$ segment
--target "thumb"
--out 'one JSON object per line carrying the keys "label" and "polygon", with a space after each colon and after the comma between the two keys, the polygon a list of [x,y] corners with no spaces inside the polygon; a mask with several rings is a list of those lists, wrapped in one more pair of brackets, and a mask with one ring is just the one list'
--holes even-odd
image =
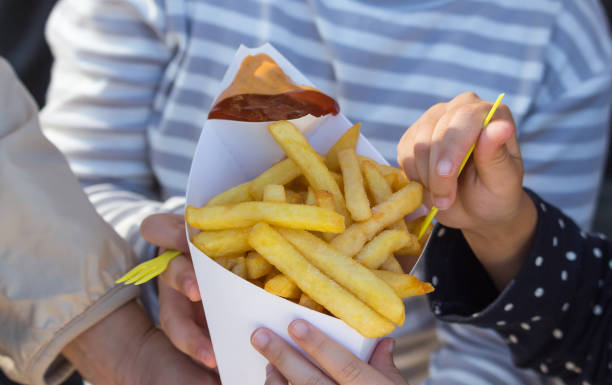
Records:
{"label": "thumb", "polygon": [[474,151],[474,159],[479,178],[485,186],[493,188],[497,186],[501,186],[522,177],[520,169],[516,164],[520,165],[520,154],[514,125],[511,120],[495,120],[490,123],[481,133]]}
{"label": "thumb", "polygon": [[164,249],[175,249],[185,253],[188,253],[188,245],[185,231],[184,218],[182,215],[174,214],[153,214],[142,221],[140,231],[143,238],[148,242]]}
{"label": "thumb", "polygon": [[370,360],[370,365],[396,384],[406,384],[394,363],[392,353],[394,348],[395,342],[393,338],[386,338],[379,342],[374,351]]}

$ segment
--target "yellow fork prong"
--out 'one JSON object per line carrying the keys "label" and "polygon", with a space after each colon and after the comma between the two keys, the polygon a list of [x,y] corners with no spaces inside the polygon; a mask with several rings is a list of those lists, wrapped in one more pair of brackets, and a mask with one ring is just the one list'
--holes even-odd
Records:
{"label": "yellow fork prong", "polygon": [[133,284],[138,285],[145,283],[159,275],[161,271],[158,268],[157,270],[150,272],[142,277],[142,278],[138,280]]}
{"label": "yellow fork prong", "polygon": [[139,280],[143,277],[149,274],[150,274],[151,270],[150,265],[145,268],[146,269],[141,270],[138,274],[129,279],[124,283],[127,284],[125,285],[134,283]]}
{"label": "yellow fork prong", "polygon": [[138,265],[129,271],[120,278],[114,282],[117,283],[121,283],[127,280],[132,277],[136,274],[140,272],[146,266],[144,266],[146,262]]}

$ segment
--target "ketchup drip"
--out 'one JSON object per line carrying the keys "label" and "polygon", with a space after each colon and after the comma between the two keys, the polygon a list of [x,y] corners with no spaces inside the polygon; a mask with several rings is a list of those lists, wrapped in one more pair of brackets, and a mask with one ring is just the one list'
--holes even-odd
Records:
{"label": "ketchup drip", "polygon": [[335,115],[339,113],[339,107],[336,101],[330,97],[320,92],[312,90],[296,90],[285,93],[269,95],[255,94],[241,94],[228,97],[215,104],[209,113],[208,119],[220,119],[253,122],[260,122],[295,119],[309,114],[318,117],[331,113]]}

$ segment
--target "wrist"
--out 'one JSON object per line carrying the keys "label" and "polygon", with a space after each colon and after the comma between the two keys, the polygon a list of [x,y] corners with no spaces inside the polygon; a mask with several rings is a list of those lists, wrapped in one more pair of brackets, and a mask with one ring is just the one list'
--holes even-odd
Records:
{"label": "wrist", "polygon": [[518,273],[530,249],[532,241],[536,231],[537,221],[537,209],[528,194],[523,189],[517,209],[513,211],[513,215],[505,220],[472,229],[462,229],[462,233],[476,256],[486,269],[498,289],[503,290],[507,285]]}

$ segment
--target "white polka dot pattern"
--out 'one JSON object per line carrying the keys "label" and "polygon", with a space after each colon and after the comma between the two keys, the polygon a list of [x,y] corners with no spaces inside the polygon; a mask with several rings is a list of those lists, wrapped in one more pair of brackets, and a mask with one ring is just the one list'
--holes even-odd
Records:
{"label": "white polka dot pattern", "polygon": [[544,289],[540,287],[538,288],[534,291],[535,298],[536,297],[541,298],[544,294]]}
{"label": "white polka dot pattern", "polygon": [[524,322],[520,324],[520,327],[525,330],[530,330],[531,328],[529,324]]}
{"label": "white polka dot pattern", "polygon": [[537,256],[539,257],[536,257],[535,261],[535,265],[539,267],[540,266],[541,266],[543,262],[543,257],[541,256]]}
{"label": "white polka dot pattern", "polygon": [[598,304],[593,307],[593,314],[597,316],[601,315],[603,311],[601,305]]}
{"label": "white polka dot pattern", "polygon": [[567,281],[568,277],[568,274],[566,270],[563,270],[561,273],[561,280],[566,281]]}
{"label": "white polka dot pattern", "polygon": [[601,249],[600,249],[596,247],[594,248],[593,249],[593,255],[597,258],[601,258],[602,256],[602,254]]}

